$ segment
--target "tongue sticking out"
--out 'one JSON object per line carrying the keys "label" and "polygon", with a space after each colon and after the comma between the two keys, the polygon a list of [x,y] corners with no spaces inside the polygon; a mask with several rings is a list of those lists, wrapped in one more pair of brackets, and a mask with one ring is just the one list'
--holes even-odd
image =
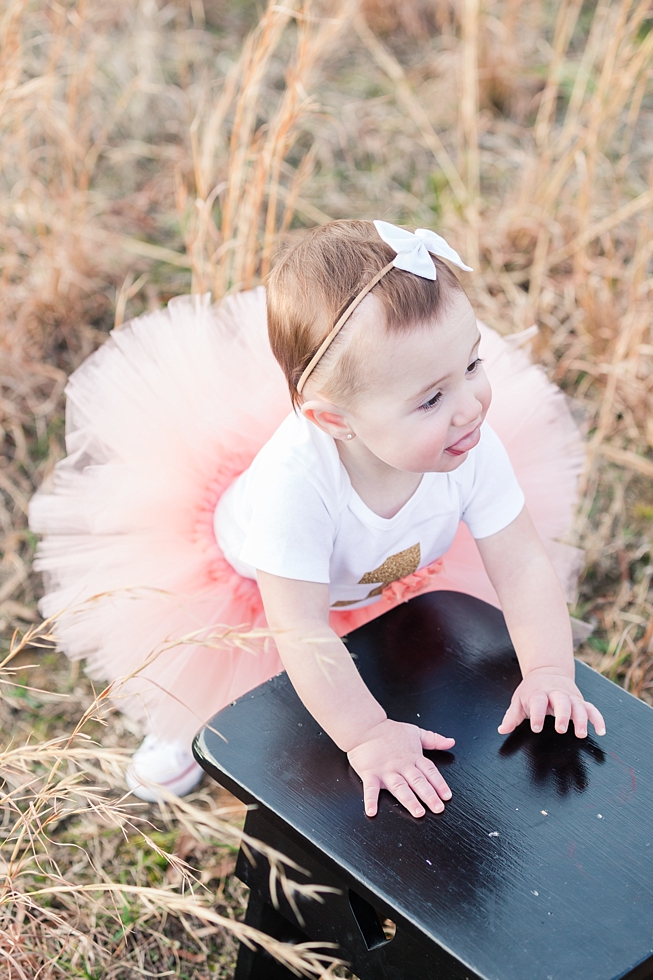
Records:
{"label": "tongue sticking out", "polygon": [[476,446],[480,440],[480,426],[445,450],[448,453],[455,456],[461,455],[467,452]]}

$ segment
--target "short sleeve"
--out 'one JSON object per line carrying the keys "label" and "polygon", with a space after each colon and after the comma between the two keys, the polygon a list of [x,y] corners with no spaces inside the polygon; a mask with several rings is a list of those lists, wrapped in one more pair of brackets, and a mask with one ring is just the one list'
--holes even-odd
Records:
{"label": "short sleeve", "polygon": [[471,486],[465,489],[462,518],[475,539],[485,538],[502,530],[516,518],[523,508],[525,500],[523,492],[519,485],[506,450],[495,432],[486,423],[483,427],[481,441],[474,451],[474,468]]}
{"label": "short sleeve", "polygon": [[249,500],[252,510],[240,557],[243,562],[259,570],[282,577],[328,584],[330,580],[330,562],[335,536],[334,521],[318,488],[301,474],[283,467],[272,476],[269,472],[263,484],[257,479],[249,489]]}

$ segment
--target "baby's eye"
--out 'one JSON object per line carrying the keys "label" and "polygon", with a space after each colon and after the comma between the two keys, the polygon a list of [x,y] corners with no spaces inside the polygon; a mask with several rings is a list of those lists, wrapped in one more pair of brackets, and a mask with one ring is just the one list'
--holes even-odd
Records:
{"label": "baby's eye", "polygon": [[442,397],[442,392],[437,392],[432,398],[419,407],[419,410],[427,412],[433,408],[438,404]]}
{"label": "baby's eye", "polygon": [[472,363],[468,365],[467,370],[467,374],[473,374],[481,363],[483,359],[479,357],[475,359]]}

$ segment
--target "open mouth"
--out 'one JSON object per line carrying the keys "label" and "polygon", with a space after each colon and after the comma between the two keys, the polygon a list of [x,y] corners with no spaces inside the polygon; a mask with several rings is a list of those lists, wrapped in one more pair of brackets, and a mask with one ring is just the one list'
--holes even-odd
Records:
{"label": "open mouth", "polygon": [[480,426],[478,426],[451,446],[446,448],[445,452],[451,455],[456,456],[462,455],[475,447],[480,440]]}

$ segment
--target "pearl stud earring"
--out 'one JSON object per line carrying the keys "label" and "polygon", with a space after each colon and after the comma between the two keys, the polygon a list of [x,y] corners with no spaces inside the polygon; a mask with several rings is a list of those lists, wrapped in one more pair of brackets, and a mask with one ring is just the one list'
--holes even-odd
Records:
{"label": "pearl stud earring", "polygon": [[346,436],[347,441],[348,440],[352,439],[352,433],[348,433]]}

